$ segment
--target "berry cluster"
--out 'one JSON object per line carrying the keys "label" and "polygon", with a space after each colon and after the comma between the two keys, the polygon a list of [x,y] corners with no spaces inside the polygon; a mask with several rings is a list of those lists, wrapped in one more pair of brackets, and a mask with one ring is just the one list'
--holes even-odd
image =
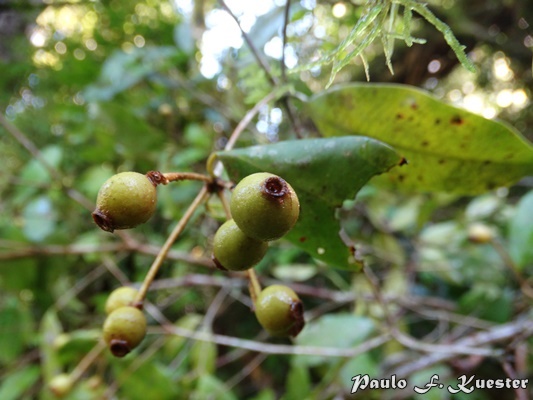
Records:
{"label": "berry cluster", "polygon": [[[213,250],[213,259],[217,267],[222,270],[241,271],[253,268],[264,256],[268,248],[268,242],[278,239],[290,231],[298,220],[300,208],[298,197],[290,184],[280,177],[266,172],[251,174],[241,180],[233,190],[230,205],[230,210],[233,218],[225,222],[215,234]],[[256,317],[265,330],[274,336],[296,336],[304,326],[302,303],[294,291],[284,285],[272,285],[261,291],[255,302]]]}
{"label": "berry cluster", "polygon": [[[233,190],[228,212],[234,217],[220,226],[214,237],[213,250],[213,260],[216,267],[225,271],[248,271],[251,281],[257,278],[249,270],[263,259],[268,249],[270,241],[279,239],[289,232],[298,220],[300,208],[299,200],[293,188],[281,177],[264,172],[250,175],[241,180]],[[125,172],[114,175],[103,184],[97,196],[97,205],[92,215],[95,223],[102,229],[111,233],[115,230],[132,228],[145,222],[155,213],[157,196],[156,185],[184,179],[200,179],[206,182],[205,189],[215,187],[216,181],[211,178],[192,173],[174,173],[164,174],[153,170],[145,175],[135,172]],[[142,310],[142,305],[147,288],[160,265],[155,261],[151,268],[155,268],[155,272],[149,275],[139,291],[130,287],[120,287],[111,293],[105,305],[106,318],[103,327],[103,339],[114,356],[123,357],[140,344],[146,334],[147,322]],[[257,318],[262,327],[274,336],[296,336],[304,326],[302,303],[294,291],[284,285],[273,285],[261,290],[259,285],[252,285],[252,297]],[[59,379],[55,384],[57,392],[66,384]]]}
{"label": "berry cluster", "polygon": [[118,357],[123,357],[140,344],[146,334],[147,324],[146,319],[142,311],[135,307],[134,304],[138,293],[136,289],[128,287],[120,287],[112,292],[106,301],[105,308],[107,316],[103,326],[103,336],[112,354]]}

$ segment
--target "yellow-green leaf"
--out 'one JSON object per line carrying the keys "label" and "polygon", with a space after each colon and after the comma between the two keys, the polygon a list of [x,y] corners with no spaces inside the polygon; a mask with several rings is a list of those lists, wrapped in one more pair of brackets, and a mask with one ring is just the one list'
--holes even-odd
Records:
{"label": "yellow-green leaf", "polygon": [[504,123],[487,119],[462,109],[451,106],[416,88],[403,85],[379,84],[348,84],[316,95],[307,105],[308,113],[324,136],[360,135],[375,138],[391,145],[407,160],[408,164],[396,169],[378,180],[386,181],[396,187],[414,191],[443,191],[461,194],[478,194],[498,187],[511,185],[522,177],[533,173],[533,147],[515,129]]}

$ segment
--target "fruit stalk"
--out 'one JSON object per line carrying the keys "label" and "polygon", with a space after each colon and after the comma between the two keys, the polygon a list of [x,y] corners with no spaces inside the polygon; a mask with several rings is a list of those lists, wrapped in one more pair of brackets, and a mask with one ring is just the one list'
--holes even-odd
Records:
{"label": "fruit stalk", "polygon": [[207,175],[197,173],[189,172],[170,172],[168,173],[163,173],[163,175],[166,179],[168,184],[168,182],[187,180],[191,180],[202,181],[208,183],[212,183],[213,178]]}
{"label": "fruit stalk", "polygon": [[183,231],[186,225],[200,204],[204,202],[209,194],[208,186],[204,185],[198,194],[184,214],[165,242],[157,256],[153,262],[144,280],[135,300],[135,306],[140,309],[141,309],[149,287],[155,278],[172,245]]}

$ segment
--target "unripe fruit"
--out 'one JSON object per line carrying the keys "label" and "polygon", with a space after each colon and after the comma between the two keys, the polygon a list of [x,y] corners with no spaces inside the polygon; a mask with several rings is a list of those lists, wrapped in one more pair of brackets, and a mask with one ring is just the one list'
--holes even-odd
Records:
{"label": "unripe fruit", "polygon": [[71,391],[73,384],[72,377],[68,374],[62,373],[52,378],[48,385],[49,388],[56,397],[60,398],[65,396]]}
{"label": "unripe fruit", "polygon": [[481,244],[487,243],[493,240],[495,235],[493,229],[486,225],[481,223],[472,223],[468,228],[468,238],[471,242]]}
{"label": "unripe fruit", "polygon": [[244,178],[238,183],[233,192],[230,204],[231,214],[236,223],[245,234],[259,240],[268,241],[278,239],[287,233],[294,225],[298,219],[300,207],[298,198],[292,187],[284,179],[269,173],[255,173]]}
{"label": "unripe fruit", "polygon": [[259,262],[264,256],[268,248],[268,243],[254,239],[244,234],[238,227],[232,218],[221,225],[214,236],[213,260],[219,269],[235,271],[241,271],[249,269]]}
{"label": "unripe fruit", "polygon": [[102,186],[99,191],[97,198],[97,206],[92,215],[95,222],[100,228],[106,231],[112,232],[116,229],[127,229],[132,228],[147,221],[153,214],[156,208],[156,185],[145,175],[135,172],[124,172],[115,175],[108,179]]}
{"label": "unripe fruit", "polygon": [[103,336],[105,341],[108,345],[112,354],[117,357],[123,357],[140,344],[146,333],[147,324],[145,316],[138,308],[127,306],[114,310],[106,319],[103,326]]}
{"label": "unripe fruit", "polygon": [[262,290],[257,299],[255,305],[255,310],[256,316],[261,326],[273,336],[297,336],[303,328],[305,324],[303,314],[303,304],[294,291],[289,287],[282,285],[271,285]]}
{"label": "unripe fruit", "polygon": [[105,310],[106,314],[110,314],[115,310],[122,307],[129,306],[134,306],[133,302],[135,301],[138,291],[131,287],[124,286],[116,289],[112,291],[107,300],[105,304]]}

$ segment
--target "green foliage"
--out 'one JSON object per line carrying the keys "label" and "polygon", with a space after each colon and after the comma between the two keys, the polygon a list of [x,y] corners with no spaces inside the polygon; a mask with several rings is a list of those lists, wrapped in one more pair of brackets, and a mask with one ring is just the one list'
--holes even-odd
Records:
{"label": "green foliage", "polygon": [[[478,2],[433,2],[374,0],[359,2],[286,2],[260,2],[252,12],[245,7],[253,2],[228,2],[253,47],[238,42],[234,22],[216,1],[170,2],[165,0],[66,2],[2,2],[0,22],[0,160],[0,399],[55,399],[46,385],[59,374],[73,375],[86,362],[66,400],[114,398],[200,399],[326,399],[350,397],[351,376],[363,372],[379,379],[409,368],[408,382],[423,385],[436,372],[447,385],[464,373],[496,379],[528,375],[532,362],[525,356],[515,363],[509,354],[523,355],[533,331],[530,322],[532,247],[531,146],[517,132],[532,139],[531,76],[531,44],[526,25],[533,20],[533,10],[526,1],[497,2],[481,9]],[[227,201],[231,184],[249,173],[266,170],[284,176],[296,189],[302,203],[302,218],[289,235],[273,243],[256,270],[261,285],[284,284],[294,289],[304,304],[306,326],[296,340],[268,338],[255,318],[246,274],[225,274],[212,268],[211,258],[214,233],[227,217],[221,200],[215,195],[197,209],[160,269],[144,306],[149,332],[138,348],[121,360],[99,350],[106,296],[119,285],[139,286],[158,251],[199,190],[200,182],[173,182],[158,188],[158,207],[151,220],[133,230],[111,234],[100,231],[90,218],[98,190],[106,178],[123,171],[177,171],[205,173],[207,161],[213,152],[223,163],[221,181]],[[364,80],[364,72],[378,82],[400,82],[410,86],[350,84],[324,91],[329,84]],[[366,391],[355,396],[362,399],[396,398],[396,391]],[[475,398],[513,397],[513,390],[474,392]],[[473,241],[470,233],[477,226],[490,233],[483,242]],[[434,389],[427,398],[442,398],[448,394]],[[231,22],[231,29],[219,30],[218,22]],[[451,104],[475,110],[488,120]],[[223,150],[231,136],[234,150]]]}
{"label": "green foliage", "polygon": [[290,241],[313,256],[329,264],[342,268],[356,270],[360,268],[347,246],[339,236],[340,226],[335,217],[335,210],[347,199],[353,199],[362,186],[374,175],[385,172],[399,163],[399,157],[391,148],[377,141],[368,138],[347,137],[330,139],[313,139],[283,142],[266,146],[258,146],[217,153],[217,157],[223,162],[231,178],[236,181],[254,172],[266,171],[280,176],[289,182],[298,195],[301,207],[300,217],[296,225],[286,237]]}
{"label": "green foliage", "polygon": [[[388,69],[393,73],[391,61],[394,49],[394,43],[395,39],[402,39],[409,47],[414,43],[425,44],[426,40],[412,37],[412,12],[415,11],[442,33],[446,41],[464,67],[471,72],[476,72],[476,67],[464,52],[465,47],[460,44],[449,26],[435,16],[425,4],[410,0],[371,0],[366,3],[359,19],[350,32],[334,51],[320,57],[320,61],[313,62],[296,69],[292,72],[300,72],[313,67],[325,65],[330,63],[334,64],[326,88],[332,84],[338,72],[349,64],[353,58],[360,56],[364,63],[367,80],[370,80],[368,63],[363,52],[378,38],[381,39]],[[399,6],[403,6],[403,16],[401,25],[396,22],[400,19],[398,11]]]}
{"label": "green foliage", "polygon": [[533,148],[516,130],[504,123],[488,120],[470,112],[456,108],[437,100],[421,90],[407,86],[387,85],[349,84],[319,94],[308,103],[309,114],[324,136],[361,135],[375,138],[391,145],[406,159],[407,165],[395,169],[381,179],[396,188],[414,191],[438,191],[472,195],[512,184],[533,171]]}

